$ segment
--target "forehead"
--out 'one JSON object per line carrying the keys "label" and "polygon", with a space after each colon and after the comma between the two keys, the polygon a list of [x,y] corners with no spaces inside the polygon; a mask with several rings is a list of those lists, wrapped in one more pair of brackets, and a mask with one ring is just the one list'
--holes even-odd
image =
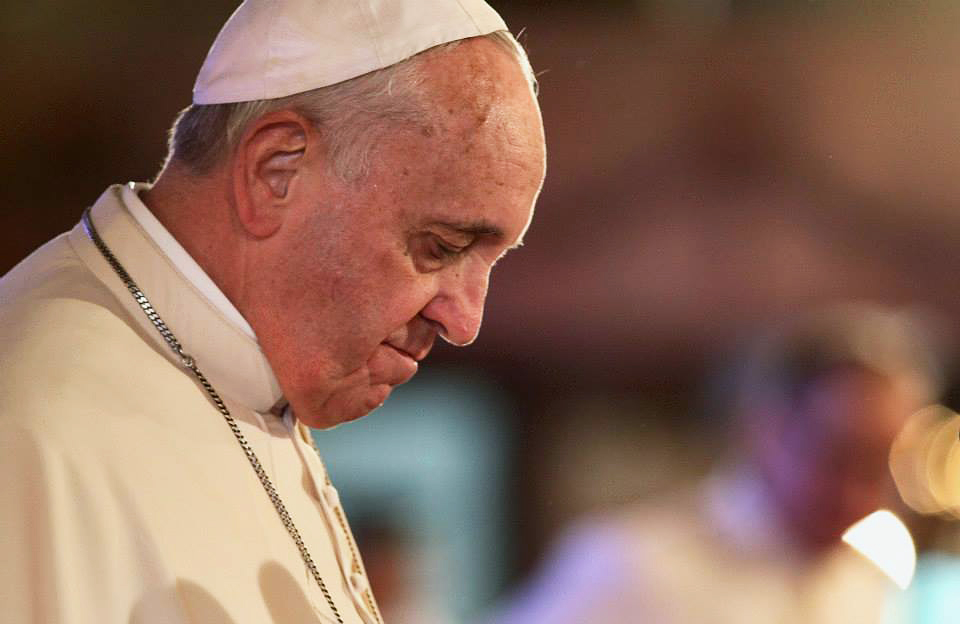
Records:
{"label": "forehead", "polygon": [[506,248],[518,246],[532,219],[534,203],[542,180],[530,167],[493,157],[480,147],[476,149],[452,150],[445,159],[440,151],[424,155],[396,184],[395,203],[406,226],[417,228],[432,228],[451,233],[498,242]]}
{"label": "forehead", "polygon": [[427,113],[423,130],[425,134],[467,144],[465,149],[482,137],[493,140],[504,157],[516,157],[525,152],[542,162],[544,149],[541,118],[532,88],[516,57],[494,42],[483,38],[463,40],[456,46],[426,55],[418,65],[423,79],[421,93],[422,103]]}
{"label": "forehead", "polygon": [[422,123],[394,133],[381,152],[383,162],[375,175],[389,183],[394,190],[394,199],[409,220],[424,224],[435,222],[448,223],[462,229],[501,235],[512,245],[526,230],[544,174],[544,145],[539,112],[529,86],[516,60],[491,42],[484,40],[468,40],[446,53],[427,58],[423,64],[426,114]]}

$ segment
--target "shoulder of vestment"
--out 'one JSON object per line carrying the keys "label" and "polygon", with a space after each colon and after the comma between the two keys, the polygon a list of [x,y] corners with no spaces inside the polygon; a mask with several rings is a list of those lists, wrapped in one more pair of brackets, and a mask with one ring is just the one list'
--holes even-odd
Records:
{"label": "shoulder of vestment", "polygon": [[59,237],[38,250],[0,280],[0,430],[15,421],[17,429],[37,431],[44,439],[89,435],[90,430],[135,426],[149,433],[150,421],[162,418],[166,427],[176,422],[162,416],[194,409],[209,409],[209,405],[191,377],[157,350],[156,343],[143,335],[143,329],[129,317],[129,313],[76,256],[65,237]]}

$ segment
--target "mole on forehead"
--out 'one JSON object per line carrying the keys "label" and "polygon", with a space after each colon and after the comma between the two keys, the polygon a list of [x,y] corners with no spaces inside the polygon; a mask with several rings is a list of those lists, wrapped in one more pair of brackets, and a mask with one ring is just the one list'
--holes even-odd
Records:
{"label": "mole on forehead", "polygon": [[468,124],[471,119],[478,123],[483,123],[490,115],[499,102],[509,95],[502,84],[503,80],[492,73],[488,66],[477,71],[475,64],[469,63],[441,81],[436,92],[435,106],[443,116],[457,123],[459,116]]}
{"label": "mole on forehead", "polygon": [[438,114],[429,116],[427,121],[418,125],[417,130],[420,138],[428,140],[438,139],[452,142],[451,147],[473,141],[485,129],[490,127],[500,117],[493,103],[488,101],[482,104],[475,102],[448,103],[438,107]]}

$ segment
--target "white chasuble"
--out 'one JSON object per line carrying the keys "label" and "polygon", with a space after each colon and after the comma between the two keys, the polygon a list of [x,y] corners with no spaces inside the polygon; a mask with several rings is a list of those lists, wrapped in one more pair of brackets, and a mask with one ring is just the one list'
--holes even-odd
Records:
{"label": "white chasuble", "polygon": [[[80,225],[41,247],[0,280],[0,621],[22,623],[239,624],[337,622],[227,423],[190,372],[181,365]],[[294,520],[345,623],[377,624],[379,617],[337,497],[302,425],[269,412],[282,398],[278,384],[252,333],[165,253],[123,202],[137,201],[129,188],[110,186],[90,213],[100,235],[225,401]]]}

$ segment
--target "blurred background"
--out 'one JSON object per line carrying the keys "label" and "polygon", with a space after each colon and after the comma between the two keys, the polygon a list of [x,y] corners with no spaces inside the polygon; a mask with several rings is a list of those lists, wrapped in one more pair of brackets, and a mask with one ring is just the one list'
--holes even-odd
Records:
{"label": "blurred background", "polygon": [[[548,145],[548,176],[525,247],[497,265],[480,340],[467,350],[438,347],[416,380],[399,390],[383,409],[358,423],[316,436],[357,530],[378,595],[399,622],[474,622],[510,600],[574,522],[591,515],[656,499],[706,475],[725,452],[723,411],[710,398],[732,351],[768,323],[819,305],[855,298],[919,311],[936,329],[937,350],[946,361],[945,405],[958,404],[951,327],[960,316],[960,102],[960,9],[948,2],[885,3],[736,0],[491,1],[523,41],[537,72]],[[231,1],[140,3],[100,0],[77,3],[6,1],[0,5],[0,172],[0,274],[48,238],[71,227],[108,184],[153,178],[165,153],[165,133],[175,114],[190,101],[191,83],[213,37],[236,3]],[[956,554],[952,518],[942,507],[901,512],[920,553]]]}

